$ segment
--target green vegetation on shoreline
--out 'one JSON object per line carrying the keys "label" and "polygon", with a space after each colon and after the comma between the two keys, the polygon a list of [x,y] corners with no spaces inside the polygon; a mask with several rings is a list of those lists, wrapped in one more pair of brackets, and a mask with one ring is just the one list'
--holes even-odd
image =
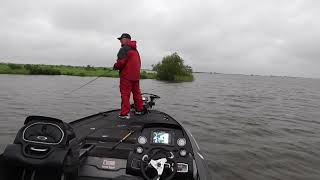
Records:
{"label": "green vegetation on shoreline", "polygon": [[157,74],[156,78],[159,80],[174,82],[190,82],[194,80],[191,67],[187,65],[184,65],[184,61],[177,53],[173,53],[173,54],[163,57],[162,61],[155,65],[153,65],[153,70],[157,72]]}
{"label": "green vegetation on shoreline", "polygon": [[[32,64],[22,64],[4,63],[0,63],[0,74],[11,74],[34,75],[58,75],[81,76],[93,76],[98,77],[96,76],[111,77],[119,77],[119,73],[111,68],[105,67],[93,67],[89,65],[87,66],[78,66],[58,65],[54,65]],[[157,74],[153,73],[149,73],[145,71],[141,71],[141,79],[155,79]]]}
{"label": "green vegetation on shoreline", "polygon": [[[57,75],[80,76],[89,76],[96,77],[100,76],[105,77],[119,77],[119,72],[110,67],[94,67],[89,65],[85,66],[56,65],[32,64],[25,64],[3,63],[0,62],[0,74],[11,74],[34,75]],[[173,53],[173,54],[163,57],[162,61],[153,66],[153,72],[148,72],[144,70],[141,71],[141,79],[155,79],[164,81],[175,82],[190,82],[194,80],[193,72],[191,67],[187,65],[184,65],[184,61],[177,53]]]}

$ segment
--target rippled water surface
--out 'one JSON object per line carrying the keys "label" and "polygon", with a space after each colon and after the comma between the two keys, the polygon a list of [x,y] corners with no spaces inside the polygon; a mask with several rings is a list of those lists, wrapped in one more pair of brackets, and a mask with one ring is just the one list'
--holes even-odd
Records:
{"label": "rippled water surface", "polygon": [[[209,74],[197,74],[194,83],[167,83],[154,80],[141,80],[141,87],[143,91],[157,94],[162,97],[157,103],[156,108],[166,112],[180,121],[192,132],[205,153],[214,179],[221,180],[229,179],[252,180],[286,179],[291,180],[320,180],[320,79],[314,79],[231,75]],[[29,115],[39,115],[50,116],[62,119],[68,122],[96,113],[120,107],[118,84],[119,79],[107,78],[100,78],[89,85],[71,94],[66,93],[95,78],[85,77],[55,76],[36,76],[0,75],[0,152],[2,152],[6,144],[12,142],[18,129],[22,126],[24,119]]]}

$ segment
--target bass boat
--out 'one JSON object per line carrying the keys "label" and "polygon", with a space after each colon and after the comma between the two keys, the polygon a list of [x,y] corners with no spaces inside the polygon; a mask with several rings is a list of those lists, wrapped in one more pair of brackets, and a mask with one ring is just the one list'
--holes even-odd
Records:
{"label": "bass boat", "polygon": [[0,156],[0,180],[144,180],[207,180],[211,179],[207,163],[196,141],[190,132],[183,127],[179,122],[169,115],[163,112],[152,109],[159,96],[152,94],[145,93],[143,96],[145,110],[142,115],[135,115],[133,109],[130,113],[130,119],[121,119],[118,117],[120,110],[118,109],[96,114],[67,123],[59,119],[41,116],[31,116],[27,117],[22,128],[18,131],[15,139],[13,143],[8,145]]}

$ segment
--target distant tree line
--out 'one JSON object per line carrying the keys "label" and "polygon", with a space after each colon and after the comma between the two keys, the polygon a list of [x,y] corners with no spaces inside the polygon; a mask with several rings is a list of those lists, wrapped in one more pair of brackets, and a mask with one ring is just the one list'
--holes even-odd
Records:
{"label": "distant tree line", "polygon": [[61,75],[61,71],[57,69],[46,66],[34,65],[27,64],[23,66],[25,67],[25,69],[29,70],[30,74],[35,75]]}
{"label": "distant tree line", "polygon": [[[114,71],[111,67],[96,67],[89,65],[85,66],[81,66],[59,65],[55,65],[33,64],[23,64],[5,63],[1,63],[0,61],[0,74],[23,74],[28,75],[26,74],[37,75],[58,75],[81,76],[91,76],[98,77],[96,76],[113,77],[119,77],[119,73],[118,71]],[[155,79],[156,73],[153,73],[147,72],[143,70],[141,73],[141,79]]]}
{"label": "distant tree line", "polygon": [[22,69],[23,67],[23,65],[19,64],[8,63],[8,67],[11,69],[15,70],[18,69]]}

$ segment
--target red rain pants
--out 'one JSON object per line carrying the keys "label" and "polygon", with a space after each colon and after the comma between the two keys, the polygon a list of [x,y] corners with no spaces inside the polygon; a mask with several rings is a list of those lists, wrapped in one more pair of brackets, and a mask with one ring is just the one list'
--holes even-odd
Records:
{"label": "red rain pants", "polygon": [[135,81],[128,80],[124,78],[120,78],[120,84],[121,102],[121,111],[120,115],[127,115],[130,111],[130,96],[132,91],[135,108],[136,111],[142,111],[143,109],[143,102],[141,94],[139,80]]}

